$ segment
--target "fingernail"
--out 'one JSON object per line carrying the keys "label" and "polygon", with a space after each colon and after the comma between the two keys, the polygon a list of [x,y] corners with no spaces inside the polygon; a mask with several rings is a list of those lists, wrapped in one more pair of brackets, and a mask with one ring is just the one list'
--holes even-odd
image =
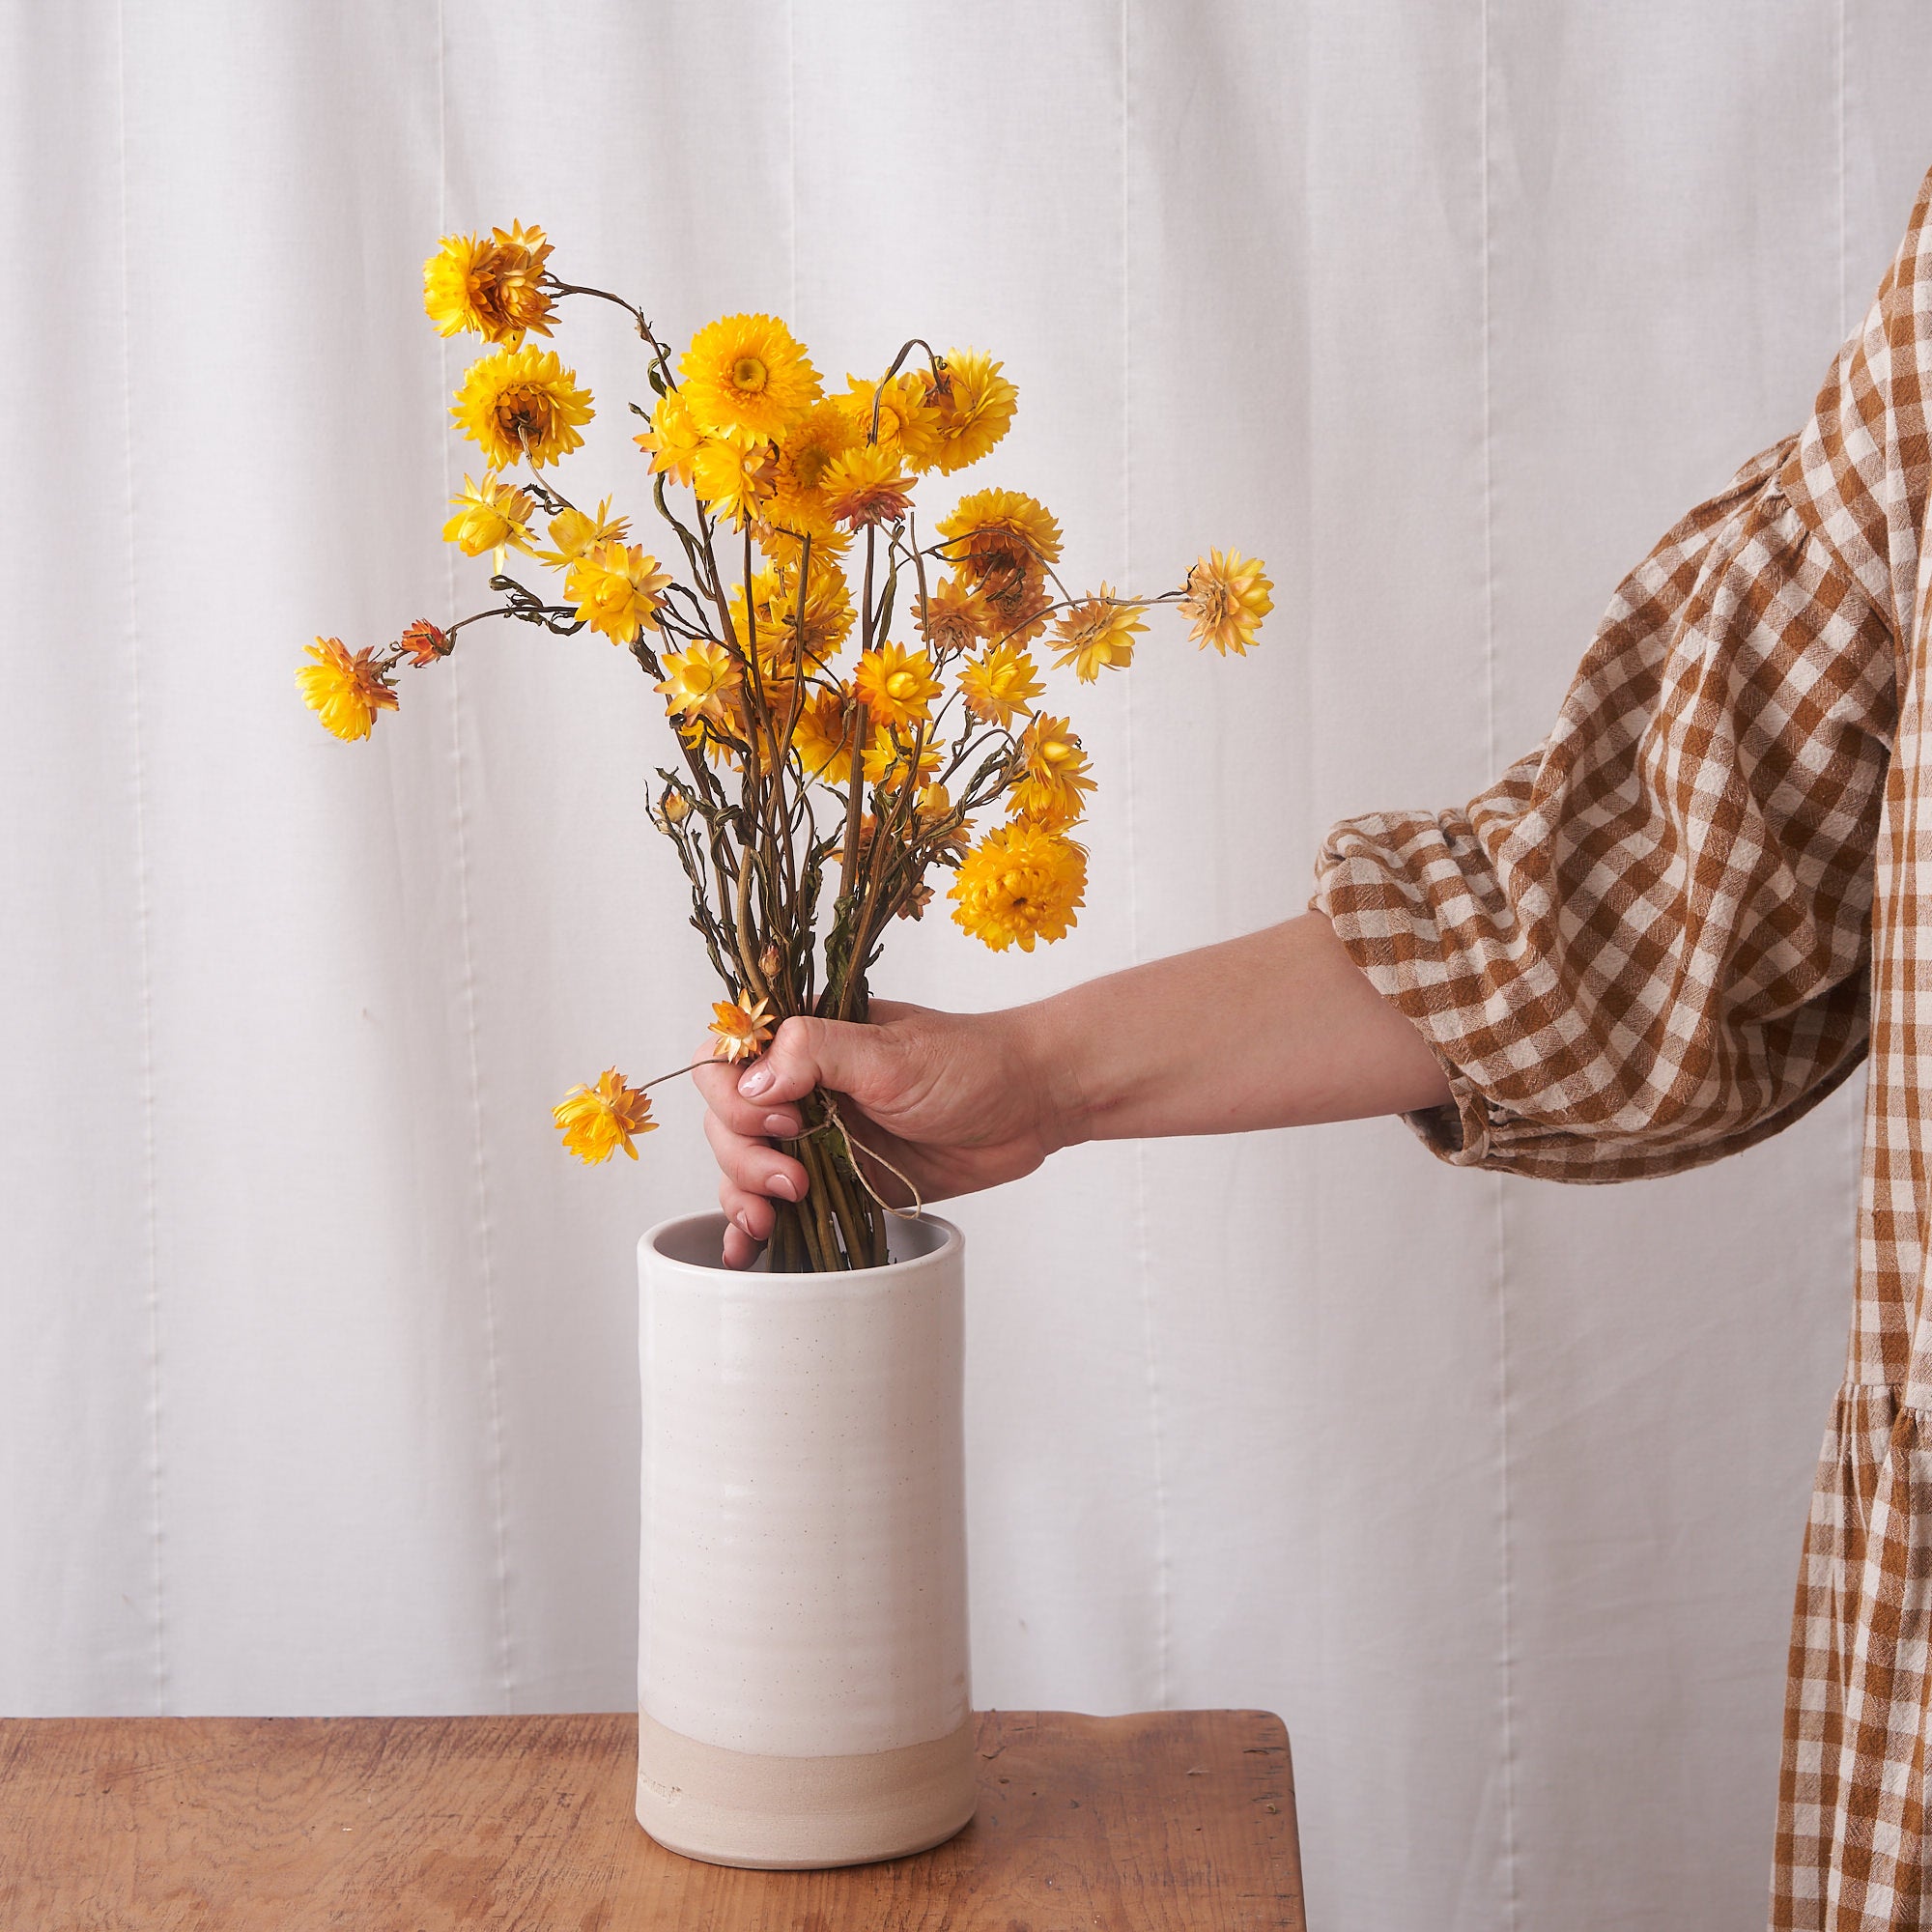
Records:
{"label": "fingernail", "polygon": [[774,1113],[765,1117],[765,1129],[773,1135],[783,1138],[796,1136],[799,1124],[791,1116],[781,1113]]}
{"label": "fingernail", "polygon": [[769,1183],[771,1190],[789,1202],[796,1202],[798,1198],[797,1190],[788,1175],[779,1174],[773,1176]]}
{"label": "fingernail", "polygon": [[740,1078],[738,1090],[742,1096],[752,1098],[766,1091],[772,1085],[773,1073],[769,1066],[761,1063],[748,1069]]}

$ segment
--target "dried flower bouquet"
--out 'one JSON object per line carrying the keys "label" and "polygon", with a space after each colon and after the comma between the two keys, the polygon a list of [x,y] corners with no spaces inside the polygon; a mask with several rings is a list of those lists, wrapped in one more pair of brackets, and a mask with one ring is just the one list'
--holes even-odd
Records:
{"label": "dried flower bouquet", "polygon": [[[556,277],[544,231],[516,225],[486,237],[449,236],[425,265],[425,307],[443,336],[473,330],[493,346],[464,375],[451,414],[481,452],[481,480],[467,477],[442,534],[469,556],[491,555],[497,604],[441,627],[418,620],[384,651],[319,637],[298,675],[306,700],[339,738],[361,739],[396,701],[395,674],[446,657],[469,625],[501,615],[568,635],[589,628],[631,653],[664,700],[677,749],[649,808],[689,878],[695,924],[724,989],[711,1030],[719,1057],[753,1058],[788,1014],[866,1020],[868,979],[893,920],[922,917],[944,872],[955,922],[996,951],[1063,937],[1083,902],[1087,853],[1071,837],[1095,782],[1068,720],[1046,713],[1034,645],[1084,682],[1129,666],[1150,606],[1177,604],[1201,646],[1244,654],[1272,600],[1261,564],[1233,552],[1209,554],[1179,587],[1149,597],[1070,594],[1056,574],[1063,539],[1054,516],[1030,495],[991,488],[963,496],[925,536],[913,504],[918,481],[973,466],[1002,440],[1015,412],[1016,389],[985,353],[907,343],[884,373],[829,394],[799,341],[772,316],[729,314],[700,329],[677,360],[635,303]],[[552,349],[537,346],[572,296],[622,306],[645,346],[653,405],[637,439],[681,572],[661,566],[609,504],[582,509],[538,474],[582,445],[593,400]],[[780,1205],[769,1255],[775,1269],[834,1269],[885,1262],[885,1209],[833,1096],[814,1095],[793,1152],[811,1176],[806,1202]],[[596,1163],[653,1126],[647,1094],[611,1068],[554,1110],[567,1150]],[[561,594],[529,588],[505,567],[512,553],[563,577]]]}

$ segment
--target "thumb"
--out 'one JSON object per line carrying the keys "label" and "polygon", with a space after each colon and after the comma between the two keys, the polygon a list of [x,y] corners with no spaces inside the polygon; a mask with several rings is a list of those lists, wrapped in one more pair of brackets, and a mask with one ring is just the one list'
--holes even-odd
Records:
{"label": "thumb", "polygon": [[813,1016],[793,1016],[783,1021],[765,1054],[739,1077],[739,1094],[767,1103],[798,1100],[819,1086],[850,1095],[862,1105],[881,1095],[892,1084],[895,1056],[887,1037],[876,1026],[829,1020]]}

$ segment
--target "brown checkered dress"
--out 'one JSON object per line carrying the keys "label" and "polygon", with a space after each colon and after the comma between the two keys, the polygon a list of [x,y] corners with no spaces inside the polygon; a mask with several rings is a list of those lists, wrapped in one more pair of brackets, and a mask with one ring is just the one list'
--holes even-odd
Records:
{"label": "brown checkered dress", "polygon": [[1778,1131],[1844,1080],[1869,1050],[1857,1294],[1847,1375],[1823,1449],[1797,1594],[1770,1919],[1774,1931],[1932,1926],[1926,1798],[1932,1683],[1932,1062],[1920,1056],[1918,1003],[1932,1000],[1932,881],[1927,652],[1932,652],[1932,548],[1921,541],[1931,463],[1923,400],[1932,389],[1932,175],[1864,326],[1839,354],[1803,433],[1753,459],[1724,492],[1679,522],[1619,589],[1546,743],[1463,810],[1360,818],[1334,829],[1322,852],[1315,899],[1376,985],[1427,1034],[1448,1072],[1454,1102],[1414,1122],[1445,1160],[1566,1180],[1609,1181],[1671,1172],[1720,1157]]}

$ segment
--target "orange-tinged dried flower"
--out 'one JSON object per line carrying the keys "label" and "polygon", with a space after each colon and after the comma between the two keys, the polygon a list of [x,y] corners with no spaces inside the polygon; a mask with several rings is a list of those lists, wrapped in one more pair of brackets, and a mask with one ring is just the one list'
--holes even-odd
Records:
{"label": "orange-tinged dried flower", "polygon": [[1144,606],[1117,600],[1104,582],[1096,596],[1084,600],[1065,612],[1055,626],[1054,647],[1056,668],[1072,667],[1081,682],[1094,682],[1102,668],[1126,668],[1131,662],[1136,638],[1148,629],[1138,614]]}
{"label": "orange-tinged dried flower", "polygon": [[763,439],[779,438],[821,395],[819,379],[802,347],[781,321],[768,315],[734,314],[722,318],[699,330],[680,360],[681,392],[696,426],[712,437],[743,432]]}
{"label": "orange-tinged dried flower", "polygon": [[635,1161],[638,1157],[633,1137],[654,1130],[658,1123],[650,1118],[651,1104],[646,1093],[632,1088],[613,1066],[600,1075],[594,1087],[577,1086],[553,1111],[554,1123],[562,1133],[564,1150],[587,1165],[602,1164],[618,1149]]}
{"label": "orange-tinged dried flower", "polygon": [[429,318],[444,337],[469,329],[493,342],[518,348],[527,330],[549,336],[553,298],[543,284],[546,261],[553,250],[541,228],[513,223],[511,230],[496,229],[490,238],[455,235],[442,238],[438,249],[424,264],[424,302]]}
{"label": "orange-tinged dried flower", "polygon": [[900,522],[909,510],[914,478],[902,469],[899,451],[863,443],[833,462],[823,475],[823,498],[827,512],[835,522],[855,527]]}
{"label": "orange-tinged dried flower", "polygon": [[454,638],[426,619],[414,621],[405,629],[399,641],[399,649],[408,655],[413,668],[422,668],[449,654],[454,649]]}
{"label": "orange-tinged dried flower", "polygon": [[1024,643],[1042,631],[1053,602],[1046,588],[1045,568],[1060,559],[1062,537],[1056,519],[1038,500],[1020,493],[993,489],[968,495],[938,526],[946,554],[953,563],[956,575],[978,592],[990,616],[993,641]]}
{"label": "orange-tinged dried flower", "polygon": [[749,437],[706,438],[694,461],[693,485],[696,495],[708,505],[714,517],[735,528],[759,520],[774,488],[774,457],[771,442]]}
{"label": "orange-tinged dried flower", "polygon": [[1255,641],[1261,621],[1272,609],[1272,582],[1264,574],[1261,560],[1242,557],[1238,552],[1212,552],[1190,569],[1187,595],[1178,607],[1191,621],[1190,635],[1204,650],[1210,645],[1220,654],[1243,655]]}
{"label": "orange-tinged dried flower", "polygon": [[846,393],[835,399],[853,424],[858,440],[899,454],[907,467],[919,474],[931,467],[939,451],[939,413],[927,398],[924,383],[917,372],[905,371],[886,384],[849,375]]}
{"label": "orange-tinged dried flower", "polygon": [[696,426],[681,392],[671,389],[659,398],[651,417],[652,428],[637,435],[634,440],[650,457],[652,471],[668,474],[672,480],[687,485],[692,484],[696,458],[704,441],[703,432]]}
{"label": "orange-tinged dried flower", "polygon": [[936,375],[926,371],[924,382],[927,398],[937,416],[936,468],[943,473],[952,473],[982,458],[1006,435],[1017,407],[1017,388],[1001,374],[1003,365],[981,352],[968,349],[948,351],[944,369]]}
{"label": "orange-tinged dried flower", "polygon": [[1084,903],[1086,854],[1071,840],[1020,822],[996,829],[968,853],[950,891],[955,922],[997,952],[1015,943],[1030,953],[1036,941],[1055,942],[1077,923],[1076,910]]}
{"label": "orange-tinged dried flower", "polygon": [[1014,813],[1037,829],[1053,833],[1065,832],[1084,814],[1087,794],[1096,788],[1079,737],[1070,730],[1067,720],[1041,715],[1034,718],[1018,743],[1024,769],[1009,797]]}
{"label": "orange-tinged dried flower", "polygon": [[733,1063],[754,1059],[775,1032],[768,1000],[761,998],[752,1002],[717,1002],[713,1004],[714,1020],[708,1031],[717,1037],[712,1056]]}
{"label": "orange-tinged dried flower", "polygon": [[493,569],[502,571],[506,548],[526,549],[530,539],[530,521],[535,511],[531,497],[525,492],[500,483],[494,475],[486,475],[480,484],[466,475],[462,493],[450,501],[456,512],[442,526],[443,541],[455,543],[466,555],[476,556],[487,551],[494,553]]}
{"label": "orange-tinged dried flower", "polygon": [[577,385],[575,372],[564,368],[554,352],[528,345],[517,350],[500,349],[479,358],[467,373],[451,412],[466,435],[477,441],[491,469],[511,467],[526,455],[534,468],[554,462],[583,444],[578,428],[594,414],[590,394]]}
{"label": "orange-tinged dried flower", "polygon": [[596,545],[570,566],[565,594],[575,604],[578,615],[591,628],[620,644],[629,644],[643,627],[657,629],[657,611],[671,579],[640,546],[607,541]]}
{"label": "orange-tinged dried flower", "polygon": [[982,722],[1009,729],[1017,715],[1027,714],[1044,691],[1031,657],[1022,646],[1009,643],[996,646],[959,668],[958,688],[967,711]]}
{"label": "orange-tinged dried flower", "polygon": [[297,676],[306,704],[318,713],[326,729],[347,742],[368,737],[378,710],[398,708],[397,698],[371,648],[350,653],[339,639],[318,637],[314,644],[303,648],[313,663],[298,668]]}
{"label": "orange-tinged dried flower", "polygon": [[654,688],[666,696],[668,711],[673,717],[689,720],[707,719],[718,724],[728,723],[727,703],[743,683],[741,663],[722,646],[699,640],[681,652],[668,654],[662,662],[668,676]]}
{"label": "orange-tinged dried flower", "polygon": [[916,614],[919,626],[930,648],[946,656],[972,649],[983,635],[990,616],[973,586],[955,579],[946,579],[933,585]]}
{"label": "orange-tinged dried flower", "polygon": [[877,724],[887,728],[907,726],[929,718],[931,701],[941,695],[942,687],[934,672],[932,661],[925,651],[911,653],[890,641],[862,654],[853,675],[853,690]]}

